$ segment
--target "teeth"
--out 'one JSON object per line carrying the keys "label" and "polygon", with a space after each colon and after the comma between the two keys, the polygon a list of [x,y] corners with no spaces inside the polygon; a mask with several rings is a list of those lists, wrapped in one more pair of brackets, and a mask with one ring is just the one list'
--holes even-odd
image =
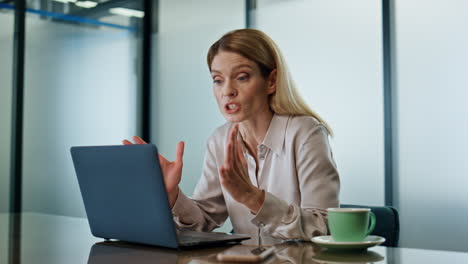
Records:
{"label": "teeth", "polygon": [[235,104],[229,104],[228,107],[229,109],[233,109],[237,107]]}

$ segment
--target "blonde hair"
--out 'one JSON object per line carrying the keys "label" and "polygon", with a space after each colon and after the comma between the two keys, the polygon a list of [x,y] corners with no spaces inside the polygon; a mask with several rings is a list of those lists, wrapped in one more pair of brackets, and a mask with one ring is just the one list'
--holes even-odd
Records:
{"label": "blonde hair", "polygon": [[227,33],[223,36],[210,47],[207,56],[207,61],[210,72],[212,61],[219,51],[228,51],[237,53],[255,62],[258,66],[263,77],[266,79],[273,70],[277,69],[276,84],[276,92],[271,95],[270,100],[270,108],[274,113],[282,115],[301,115],[313,117],[325,126],[330,134],[334,135],[329,125],[307,105],[300,95],[289,71],[285,60],[279,48],[271,38],[260,30],[252,29],[239,29]]}

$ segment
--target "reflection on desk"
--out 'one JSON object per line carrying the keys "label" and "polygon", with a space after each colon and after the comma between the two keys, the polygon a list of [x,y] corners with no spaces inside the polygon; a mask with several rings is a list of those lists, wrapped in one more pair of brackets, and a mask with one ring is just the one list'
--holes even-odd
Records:
{"label": "reflection on desk", "polygon": [[[114,241],[106,242],[92,236],[86,219],[53,215],[32,213],[10,214],[0,213],[0,263],[45,263],[52,264],[65,263],[70,264],[99,263],[217,263],[216,255],[227,247],[197,248],[185,250],[176,250]],[[325,250],[309,242],[287,242],[274,245],[275,249],[275,254],[262,263],[388,263],[423,263],[427,264],[438,263],[468,263],[468,253],[446,251],[400,248],[372,247],[366,252],[334,252]]]}
{"label": "reflection on desk", "polygon": [[329,251],[325,250],[325,251],[320,252],[311,258],[317,263],[375,263],[380,262],[384,260],[383,256],[376,252],[371,250],[367,251],[347,252],[343,252]]}
{"label": "reflection on desk", "polygon": [[214,255],[229,247],[218,247],[201,249],[181,250],[168,249],[157,247],[148,246],[116,241],[110,242],[101,242],[94,244],[91,248],[89,256],[88,264],[111,264],[130,263],[158,263],[162,264],[177,263],[187,263],[194,258],[207,258],[214,254]]}
{"label": "reflection on desk", "polygon": [[[220,247],[203,249],[179,250],[165,249],[121,242],[101,242],[93,245],[90,252],[88,264],[93,264],[148,263],[159,263],[163,264],[176,263],[183,264],[187,263],[192,264],[200,264],[219,263],[216,258],[216,255],[228,247]],[[287,242],[275,246],[275,254],[262,262],[267,264],[286,263],[298,264],[307,263],[366,263],[370,262],[375,263],[384,260],[383,256],[374,251],[344,252],[333,252],[322,249],[311,243],[305,242]],[[253,247],[248,245],[243,245],[247,247]]]}

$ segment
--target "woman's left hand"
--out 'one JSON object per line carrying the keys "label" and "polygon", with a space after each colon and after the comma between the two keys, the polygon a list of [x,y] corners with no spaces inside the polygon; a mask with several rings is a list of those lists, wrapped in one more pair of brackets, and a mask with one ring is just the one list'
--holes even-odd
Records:
{"label": "woman's left hand", "polygon": [[237,202],[241,203],[248,207],[253,214],[257,214],[263,204],[265,197],[264,191],[254,186],[250,180],[248,172],[248,167],[242,151],[242,145],[240,141],[237,137],[239,129],[239,125],[235,124],[229,133],[229,139],[226,147],[225,160],[220,169],[220,181],[223,186]]}

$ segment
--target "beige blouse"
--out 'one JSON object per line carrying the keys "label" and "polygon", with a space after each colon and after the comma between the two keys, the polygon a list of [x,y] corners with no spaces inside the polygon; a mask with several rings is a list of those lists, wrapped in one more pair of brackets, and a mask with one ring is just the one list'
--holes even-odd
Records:
{"label": "beige blouse", "polygon": [[258,145],[257,151],[259,162],[258,179],[255,170],[256,164],[254,159],[244,147],[244,153],[248,166],[250,179],[254,185],[261,189],[265,190],[265,201],[257,215],[252,214],[246,206],[235,201],[219,182],[219,169],[223,164],[228,133],[233,124],[227,123],[216,129],[208,140],[202,176],[197,185],[191,200],[180,191],[177,200],[172,208],[175,221],[179,227],[193,229],[201,231],[210,231],[222,225],[229,216],[235,232],[250,235],[256,242],[261,234],[283,240],[295,239],[308,240],[313,236],[324,235],[328,234],[326,208],[339,206],[339,190],[340,184],[339,177],[329,144],[327,129],[314,118],[306,116],[296,116],[274,115],[262,144]]}

